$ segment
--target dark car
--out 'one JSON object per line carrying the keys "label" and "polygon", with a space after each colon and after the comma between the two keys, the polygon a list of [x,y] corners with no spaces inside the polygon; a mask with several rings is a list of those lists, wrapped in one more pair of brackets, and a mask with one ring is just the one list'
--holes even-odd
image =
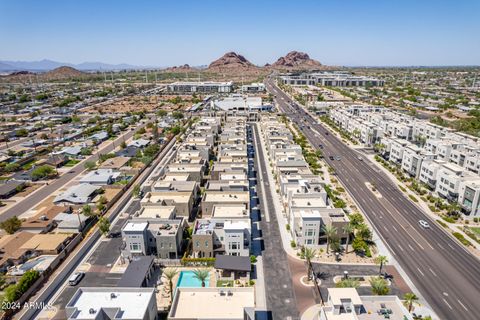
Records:
{"label": "dark car", "polygon": [[326,130],[325,135],[329,135],[329,132],[327,131]]}
{"label": "dark car", "polygon": [[330,161],[331,160],[334,160],[334,156],[329,156]]}
{"label": "dark car", "polygon": [[319,148],[322,149],[325,147],[321,144],[319,144]]}

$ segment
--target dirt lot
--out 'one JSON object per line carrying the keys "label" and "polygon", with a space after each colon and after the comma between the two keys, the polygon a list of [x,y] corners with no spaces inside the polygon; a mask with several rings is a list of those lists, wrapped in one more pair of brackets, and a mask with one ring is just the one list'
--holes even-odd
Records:
{"label": "dirt lot", "polygon": [[[153,96],[132,96],[126,97],[118,101],[113,102],[109,104],[97,105],[84,109],[84,111],[94,113],[101,112],[106,113],[110,113],[114,112],[117,113],[136,112],[144,110],[148,112],[162,109],[167,111],[182,110],[192,106],[197,100],[190,96],[164,95],[155,95]],[[197,99],[201,99],[204,97],[197,97]]]}

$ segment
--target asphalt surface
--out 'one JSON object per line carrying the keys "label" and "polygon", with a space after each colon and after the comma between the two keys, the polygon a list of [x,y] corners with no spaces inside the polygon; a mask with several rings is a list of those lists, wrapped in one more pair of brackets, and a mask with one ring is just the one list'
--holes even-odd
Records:
{"label": "asphalt surface", "polygon": [[0,216],[0,221],[6,220],[14,216],[19,216],[43,201],[55,192],[63,187],[84,171],[83,163],[87,161],[97,161],[99,154],[104,154],[113,151],[124,139],[126,140],[130,138],[135,134],[135,130],[130,130],[106,146],[84,160],[69,171],[47,185],[44,186],[35,192],[31,194],[5,211]]}
{"label": "asphalt surface", "polygon": [[[257,179],[257,192],[259,199],[264,200],[260,202],[259,206],[262,213],[260,219],[260,227],[263,240],[262,245],[262,255],[264,271],[264,278],[267,308],[269,312],[269,317],[273,319],[300,319],[300,315],[298,309],[287,255],[283,248],[279,226],[275,213],[275,209],[272,196],[271,191],[267,184],[268,180],[266,162],[263,149],[260,145],[256,145],[255,141],[260,141],[260,137],[256,125],[252,125],[252,139],[255,146],[254,159],[255,168]],[[269,222],[266,221],[266,209],[269,213]],[[262,184],[263,188],[259,188],[258,184]],[[261,175],[258,168],[261,167]]]}
{"label": "asphalt surface", "polygon": [[[303,133],[317,150],[320,144],[324,145],[323,153],[328,164],[334,168],[336,175],[365,214],[393,255],[420,293],[441,319],[479,319],[480,309],[480,263],[477,259],[443,230],[401,192],[388,176],[362,155],[349,147],[333,134],[325,134],[328,130],[316,121],[276,86],[269,78],[266,82],[267,90],[275,95],[280,111],[284,112],[294,123],[298,124]],[[366,187],[365,182],[374,183],[382,196],[378,198]],[[422,219],[429,221],[431,228],[426,230],[421,228],[417,222]],[[342,160],[330,160],[329,155],[340,156]],[[362,156],[363,162],[357,158]]]}

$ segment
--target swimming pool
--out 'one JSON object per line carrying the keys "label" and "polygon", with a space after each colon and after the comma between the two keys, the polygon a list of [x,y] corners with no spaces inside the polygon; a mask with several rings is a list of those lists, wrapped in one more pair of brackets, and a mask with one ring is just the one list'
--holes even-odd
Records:
{"label": "swimming pool", "polygon": [[[201,281],[196,278],[195,279],[195,275],[193,271],[181,271],[177,282],[177,287],[202,287],[202,285]],[[205,286],[209,288],[209,279],[208,277],[205,281]]]}

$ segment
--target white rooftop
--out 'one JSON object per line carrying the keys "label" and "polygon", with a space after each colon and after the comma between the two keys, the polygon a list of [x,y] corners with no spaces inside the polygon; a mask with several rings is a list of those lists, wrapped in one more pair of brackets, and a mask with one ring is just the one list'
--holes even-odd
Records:
{"label": "white rooftop", "polygon": [[[153,288],[79,288],[66,307],[68,319],[80,319],[84,320],[91,319],[99,319],[99,312],[103,312],[102,309],[118,309],[115,319],[143,319],[148,308],[151,300],[155,294]],[[69,315],[70,311],[73,314]]]}
{"label": "white rooftop", "polygon": [[123,231],[132,232],[139,232],[145,230],[148,226],[148,222],[128,222],[123,229]]}

